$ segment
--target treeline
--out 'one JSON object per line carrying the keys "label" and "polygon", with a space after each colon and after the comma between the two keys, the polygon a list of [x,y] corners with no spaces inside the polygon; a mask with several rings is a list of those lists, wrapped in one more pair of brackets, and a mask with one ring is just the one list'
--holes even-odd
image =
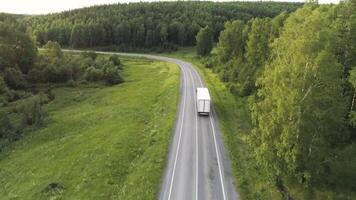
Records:
{"label": "treeline", "polygon": [[141,48],[149,48],[156,47],[160,49],[171,49],[177,46],[190,46],[195,45],[195,36],[201,27],[210,26],[213,32],[214,38],[217,39],[221,30],[224,28],[224,21],[239,19],[245,21],[255,17],[273,17],[284,11],[291,12],[303,5],[300,3],[285,3],[263,2],[250,3],[248,2],[227,2],[223,3],[203,2],[166,2],[118,4],[114,5],[97,6],[54,14],[39,16],[31,16],[23,18],[21,22],[24,26],[29,27],[29,31],[36,37],[37,41],[40,45],[44,45],[49,41],[57,41],[60,45],[68,47],[79,48],[114,46],[122,50],[127,50]]}
{"label": "treeline", "polygon": [[[349,194],[356,190],[356,173],[356,160],[353,156],[356,152],[356,107],[355,103],[356,93],[356,2],[352,0],[335,5],[325,5],[307,4],[302,8],[291,14],[284,12],[273,18],[255,18],[247,22],[239,20],[225,23],[225,28],[220,34],[218,43],[211,58],[206,58],[206,67],[212,68],[229,87],[231,92],[240,97],[248,97],[251,112],[252,130],[245,140],[250,146],[258,164],[265,173],[267,177],[286,198],[316,199],[321,197],[316,195],[316,190],[337,191],[344,194],[338,197],[349,198]],[[298,194],[289,192],[296,186],[306,191]]]}
{"label": "treeline", "polygon": [[43,46],[43,50],[39,53],[32,38],[26,32],[26,28],[17,23],[17,17],[9,15],[0,15],[0,151],[6,143],[20,138],[25,128],[29,126],[43,125],[46,113],[42,106],[48,103],[55,99],[55,95],[52,90],[54,87],[61,86],[75,87],[88,82],[102,81],[109,85],[122,83],[123,79],[121,75],[122,65],[118,56],[100,56],[93,52],[87,52],[76,55],[71,55],[63,53],[59,44],[56,42],[49,41]]}

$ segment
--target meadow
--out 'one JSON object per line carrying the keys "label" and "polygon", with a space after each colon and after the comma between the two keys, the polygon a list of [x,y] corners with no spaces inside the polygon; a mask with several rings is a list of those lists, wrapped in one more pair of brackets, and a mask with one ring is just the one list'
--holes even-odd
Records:
{"label": "meadow", "polygon": [[94,83],[82,85],[75,87],[58,87],[53,90],[56,98],[44,107],[48,115],[43,126],[24,129],[24,137],[6,147],[0,155],[0,193],[1,199],[155,199],[159,190],[172,130],[175,121],[178,93],[179,70],[175,65],[170,63],[122,57],[124,65],[123,75],[125,83],[108,87],[102,83]]}

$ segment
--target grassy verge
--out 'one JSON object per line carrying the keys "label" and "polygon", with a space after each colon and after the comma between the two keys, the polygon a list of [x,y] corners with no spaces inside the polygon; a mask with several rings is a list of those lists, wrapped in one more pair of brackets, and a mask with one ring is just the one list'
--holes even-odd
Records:
{"label": "grassy verge", "polygon": [[54,90],[56,98],[45,107],[49,114],[44,127],[25,130],[24,138],[10,145],[0,155],[0,199],[155,199],[157,195],[165,161],[172,127],[175,119],[178,96],[178,68],[171,64],[165,62],[151,61],[143,59],[122,58],[124,65],[124,77],[126,82],[120,85],[109,87],[98,84],[93,84],[74,88],[62,87]]}
{"label": "grassy verge", "polygon": [[163,55],[181,59],[190,62],[196,66],[199,72],[203,77],[213,97],[214,104],[219,120],[219,125],[223,133],[224,141],[228,151],[229,156],[231,160],[233,171],[235,178],[237,190],[242,199],[282,199],[274,186],[269,185],[265,178],[256,165],[253,157],[252,156],[252,150],[244,141],[244,139],[250,130],[250,120],[247,102],[247,98],[234,97],[228,90],[224,83],[220,81],[216,74],[204,67],[200,59],[195,56],[195,48],[183,48],[178,51]]}

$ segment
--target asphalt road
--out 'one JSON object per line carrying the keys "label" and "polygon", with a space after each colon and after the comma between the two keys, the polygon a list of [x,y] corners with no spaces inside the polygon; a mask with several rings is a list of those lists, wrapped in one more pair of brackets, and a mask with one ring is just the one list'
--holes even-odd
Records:
{"label": "asphalt road", "polygon": [[[134,56],[165,61],[172,62],[178,65],[181,71],[180,92],[180,99],[176,122],[171,141],[169,155],[164,176],[162,182],[160,193],[158,198],[162,200],[228,200],[240,199],[235,189],[229,161],[227,156],[218,126],[218,121],[213,108],[212,113],[208,116],[198,116],[196,109],[196,95],[195,91],[197,87],[204,87],[205,85],[202,79],[193,66],[189,63],[177,59],[160,56],[141,54],[122,53],[110,52],[96,52],[102,54],[115,54],[127,56]],[[81,52],[74,50],[68,50],[72,52]]]}

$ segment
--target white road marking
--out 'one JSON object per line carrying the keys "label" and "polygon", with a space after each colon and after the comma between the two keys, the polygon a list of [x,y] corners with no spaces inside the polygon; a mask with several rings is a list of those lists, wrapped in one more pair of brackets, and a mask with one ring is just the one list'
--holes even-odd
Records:
{"label": "white road marking", "polygon": [[[170,186],[168,198],[168,200],[170,200],[172,191],[173,184],[175,175],[175,171],[178,157],[180,146],[182,133],[182,129],[184,122],[185,104],[186,100],[187,84],[183,84],[184,94],[182,107],[183,107],[182,115],[182,119],[179,133],[179,137],[177,147],[175,159],[173,169],[171,181]],[[184,67],[180,67],[182,71],[183,74],[185,73],[185,72],[183,68]],[[184,78],[184,75],[183,76],[183,80],[186,81],[186,78]]]}
{"label": "white road marking", "polygon": [[215,129],[212,121],[212,117],[211,116],[209,117],[213,132],[213,135],[215,147],[216,153],[218,164],[219,171],[221,184],[222,188],[223,195],[223,199],[226,200],[226,197],[224,188],[224,184],[222,172],[221,167],[220,157],[218,151],[216,139],[215,133]]}
{"label": "white road marking", "polygon": [[[196,182],[196,186],[195,184],[196,192],[195,199],[198,200],[198,177],[199,171],[198,169],[199,165],[198,160],[199,156],[198,135],[198,120],[196,104],[194,105],[196,124],[196,134],[195,132],[196,138],[196,170],[195,168],[196,174],[195,180]],[[195,88],[194,84],[194,80],[192,74],[189,69],[189,72],[190,78],[194,87],[193,88],[193,94],[194,92],[193,98],[194,98],[193,102],[196,102],[196,94],[194,90]]]}

